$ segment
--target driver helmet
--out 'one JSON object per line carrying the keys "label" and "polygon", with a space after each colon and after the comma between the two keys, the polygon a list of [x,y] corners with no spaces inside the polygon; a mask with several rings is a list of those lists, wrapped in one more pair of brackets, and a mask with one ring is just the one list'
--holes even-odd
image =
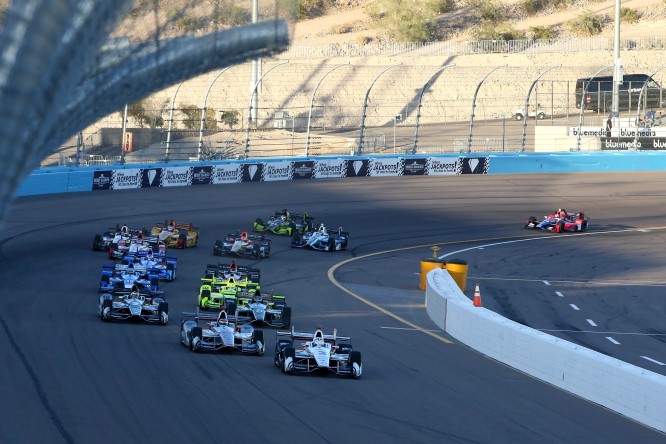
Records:
{"label": "driver helmet", "polygon": [[248,237],[248,233],[244,231],[244,232],[241,233],[241,239],[242,241],[246,241]]}
{"label": "driver helmet", "polygon": [[120,231],[122,232],[120,233],[127,233],[129,230],[128,226],[125,224],[123,224]]}
{"label": "driver helmet", "polygon": [[260,294],[256,293],[255,294],[253,298],[253,302],[261,302],[262,299]]}
{"label": "driver helmet", "polygon": [[229,268],[230,268],[230,271],[235,273],[237,270],[237,265],[235,261],[232,261]]}

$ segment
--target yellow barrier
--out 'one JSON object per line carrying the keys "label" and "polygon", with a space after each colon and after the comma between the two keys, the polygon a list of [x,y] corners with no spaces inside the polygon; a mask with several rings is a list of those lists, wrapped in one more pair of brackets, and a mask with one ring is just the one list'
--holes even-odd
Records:
{"label": "yellow barrier", "polygon": [[435,258],[426,258],[421,260],[420,284],[419,287],[420,290],[425,291],[427,279],[426,279],[428,272],[429,272],[437,268],[444,268],[446,261]]}
{"label": "yellow barrier", "polygon": [[446,269],[459,287],[463,293],[466,291],[466,284],[468,269],[468,265],[465,260],[459,259],[453,259],[446,263]]}

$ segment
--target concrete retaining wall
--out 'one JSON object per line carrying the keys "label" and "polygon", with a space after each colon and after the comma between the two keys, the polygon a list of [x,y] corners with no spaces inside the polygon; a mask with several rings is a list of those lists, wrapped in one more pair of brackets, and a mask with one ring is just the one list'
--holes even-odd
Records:
{"label": "concrete retaining wall", "polygon": [[446,270],[436,269],[428,274],[426,290],[426,309],[431,319],[452,337],[483,354],[523,372],[658,430],[666,433],[666,377],[538,331],[512,321],[482,307],[474,307],[471,300],[462,293]]}

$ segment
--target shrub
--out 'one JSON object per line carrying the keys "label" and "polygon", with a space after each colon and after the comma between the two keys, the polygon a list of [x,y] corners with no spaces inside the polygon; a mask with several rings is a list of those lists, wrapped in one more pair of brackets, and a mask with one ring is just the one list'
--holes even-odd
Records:
{"label": "shrub", "polygon": [[433,0],[415,0],[411,3],[410,8],[406,8],[403,0],[378,0],[366,7],[366,11],[373,20],[374,25],[387,35],[391,39],[399,41],[420,42],[430,41],[432,37],[434,20],[437,14],[433,5]]}
{"label": "shrub", "polygon": [[235,126],[240,122],[240,115],[239,111],[235,110],[229,111],[221,111],[220,119],[221,123],[227,125],[231,130]]}
{"label": "shrub", "polygon": [[473,0],[470,5],[479,21],[491,23],[500,23],[506,20],[506,12],[503,6],[499,4],[496,0]]}
{"label": "shrub", "polygon": [[297,19],[301,20],[306,19],[315,18],[323,15],[327,8],[331,6],[333,2],[332,0],[298,0]]}
{"label": "shrub", "polygon": [[216,23],[225,26],[236,26],[251,23],[252,19],[251,11],[235,5],[231,0],[222,0],[216,4],[212,19]]}
{"label": "shrub", "polygon": [[602,30],[603,26],[603,17],[600,15],[594,14],[589,11],[585,11],[576,18],[572,20],[568,23],[569,29],[573,32],[577,34],[590,36],[599,34]]}
{"label": "shrub", "polygon": [[530,27],[528,33],[530,38],[536,40],[549,40],[555,38],[555,32],[552,28],[541,26],[533,26],[535,27]]}
{"label": "shrub", "polygon": [[620,17],[622,22],[631,23],[637,23],[641,17],[641,13],[634,9],[623,7],[621,7],[620,12]]}
{"label": "shrub", "polygon": [[526,38],[525,32],[517,30],[507,23],[499,24],[484,22],[473,29],[472,34],[476,40],[502,40],[506,41],[515,40],[521,40]]}

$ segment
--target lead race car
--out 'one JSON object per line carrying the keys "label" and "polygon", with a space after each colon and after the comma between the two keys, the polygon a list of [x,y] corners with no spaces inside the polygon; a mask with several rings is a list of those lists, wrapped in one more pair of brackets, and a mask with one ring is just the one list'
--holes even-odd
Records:
{"label": "lead race car", "polygon": [[272,216],[265,222],[260,218],[255,219],[253,226],[253,230],[259,232],[269,231],[278,235],[292,236],[297,232],[302,233],[311,231],[316,227],[313,219],[307,212],[299,213],[292,213],[285,209],[282,211],[276,211],[274,216]]}
{"label": "lead race car", "polygon": [[168,304],[164,299],[162,295],[137,291],[125,291],[127,292],[106,293],[100,294],[98,313],[102,321],[119,320],[142,320],[151,323],[157,323],[165,326],[168,322]]}
{"label": "lead race car", "polygon": [[[233,316],[227,316],[226,311],[222,310],[219,314],[209,313],[182,313],[180,341],[192,351],[217,351],[226,349],[231,350],[238,350],[244,353],[263,355],[265,350],[263,331],[254,329],[251,324],[236,325]],[[199,325],[199,321],[208,321],[205,328]]]}
{"label": "lead race car", "polygon": [[305,247],[321,251],[338,251],[346,249],[350,233],[342,230],[342,226],[336,230],[329,230],[325,228],[324,224],[320,224],[319,228],[315,231],[294,234],[291,241],[291,246],[295,248],[303,248]]}
{"label": "lead race car", "polygon": [[583,232],[587,230],[589,222],[589,218],[583,212],[573,213],[569,213],[565,210],[559,208],[557,211],[544,217],[544,218],[541,222],[534,216],[529,217],[523,228],[538,229],[557,233],[574,232],[578,231]]}
{"label": "lead race car", "polygon": [[[349,376],[358,379],[362,373],[361,353],[353,350],[349,337],[338,336],[335,328],[332,335],[325,335],[319,326],[314,333],[296,332],[293,325],[291,331],[277,331],[274,364],[284,372],[302,372],[329,371],[339,375]],[[306,341],[297,348],[296,341]],[[338,341],[346,341],[339,344]]]}

